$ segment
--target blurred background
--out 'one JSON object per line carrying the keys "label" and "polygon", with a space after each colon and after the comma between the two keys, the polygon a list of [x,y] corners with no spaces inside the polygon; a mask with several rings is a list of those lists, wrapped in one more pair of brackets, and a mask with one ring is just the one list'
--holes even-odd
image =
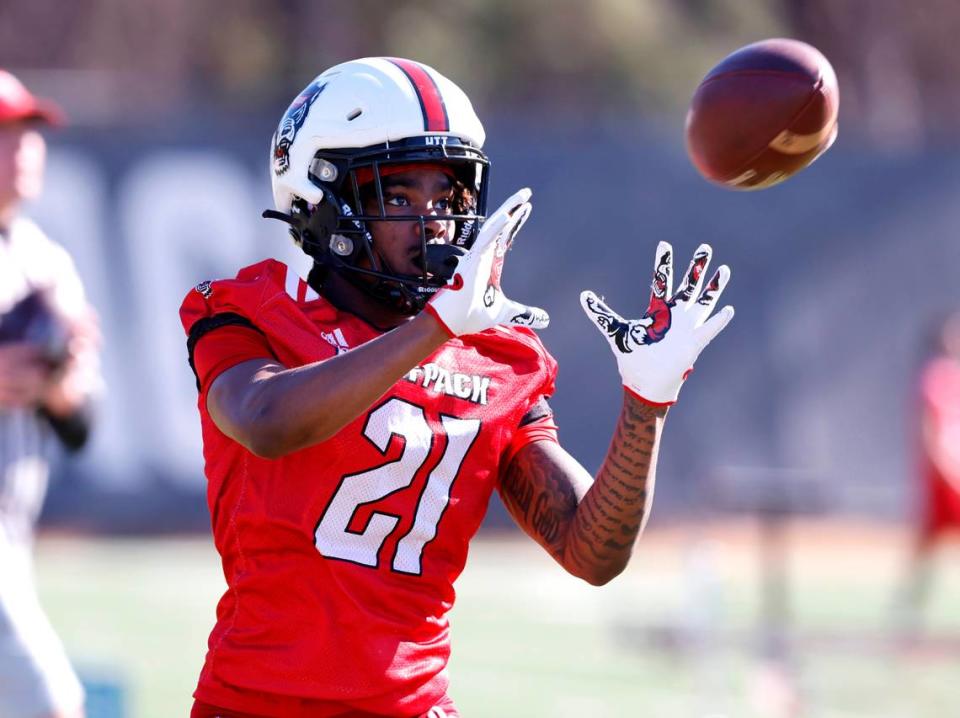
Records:
{"label": "blurred background", "polygon": [[[941,716],[955,711],[960,650],[960,586],[949,546],[936,556],[941,569],[922,621],[921,641],[899,642],[898,594],[918,499],[916,381],[935,321],[960,300],[953,272],[960,258],[960,6],[947,0],[633,0],[262,1],[158,0],[0,0],[0,64],[64,107],[71,125],[47,135],[51,146],[46,192],[29,212],[53,238],[70,248],[101,318],[107,390],[93,443],[78,460],[60,465],[44,512],[38,571],[43,600],[91,686],[91,716],[186,716],[222,581],[208,529],[195,390],[177,310],[189,288],[270,255],[306,267],[280,224],[259,218],[271,201],[267,161],[269,137],[293,96],[327,66],[365,55],[406,56],[434,66],[466,90],[487,128],[494,203],[524,184],[533,188],[535,211],[512,255],[504,282],[512,295],[548,309],[554,321],[541,336],[561,365],[554,406],[563,444],[592,471],[603,458],[622,398],[614,361],[577,306],[580,289],[593,288],[624,314],[645,308],[655,242],[669,240],[682,261],[704,240],[735,273],[723,300],[737,306],[737,318],[702,358],[666,424],[653,519],[628,573],[601,591],[579,586],[511,526],[496,498],[460,587],[454,621],[453,695],[467,716]],[[710,67],[741,45],[777,35],[814,44],[834,63],[841,91],[839,141],[823,158],[784,185],[751,194],[726,191],[701,180],[686,157],[682,127],[689,97]]]}

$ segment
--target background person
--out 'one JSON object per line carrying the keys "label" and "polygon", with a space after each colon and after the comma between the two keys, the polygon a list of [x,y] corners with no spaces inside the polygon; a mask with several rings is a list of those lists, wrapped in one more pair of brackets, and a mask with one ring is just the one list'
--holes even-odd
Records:
{"label": "background person", "polygon": [[39,127],[61,122],[61,112],[51,102],[34,97],[13,74],[0,70],[0,577],[0,714],[6,718],[75,718],[83,714],[83,689],[40,605],[34,589],[31,557],[34,528],[46,492],[51,454],[57,441],[71,451],[84,446],[90,426],[90,401],[99,384],[97,363],[95,322],[70,255],[19,212],[24,201],[38,199],[42,189],[46,149]]}
{"label": "background person", "polygon": [[945,537],[960,533],[960,311],[953,311],[935,327],[928,355],[921,370],[918,387],[917,466],[916,507],[909,564],[901,601],[899,618],[902,637],[916,636],[921,626],[921,613],[929,595],[935,549]]}

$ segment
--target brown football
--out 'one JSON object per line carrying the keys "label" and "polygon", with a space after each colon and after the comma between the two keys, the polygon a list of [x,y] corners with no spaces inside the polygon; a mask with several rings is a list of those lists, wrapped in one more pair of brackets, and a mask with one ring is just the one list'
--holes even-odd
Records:
{"label": "brown football", "polygon": [[837,135],[839,92],[835,72],[823,54],[810,45],[796,40],[775,38],[747,45],[726,57],[707,74],[695,91],[686,119],[686,146],[693,164],[706,179],[732,189],[750,190],[768,187],[781,182],[810,164],[831,146]]}

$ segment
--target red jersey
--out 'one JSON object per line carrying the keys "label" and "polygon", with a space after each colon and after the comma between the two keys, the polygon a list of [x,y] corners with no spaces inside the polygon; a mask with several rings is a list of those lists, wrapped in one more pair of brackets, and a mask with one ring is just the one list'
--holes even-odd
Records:
{"label": "red jersey", "polygon": [[[921,379],[921,400],[926,434],[921,455],[921,474],[924,479],[924,497],[921,532],[924,539],[929,541],[947,529],[960,527],[960,363],[946,358],[938,358],[927,364]],[[932,451],[938,454],[937,460],[931,455]]]}
{"label": "red jersey", "polygon": [[554,390],[556,364],[532,330],[500,327],[449,341],[397,383],[368,410],[327,441],[272,461],[258,457],[220,432],[206,411],[206,393],[218,373],[244,360],[272,356],[289,368],[327,359],[373,339],[382,333],[351,314],[337,310],[279,261],[268,260],[242,270],[235,279],[203,283],[188,294],[180,311],[197,373],[209,504],[216,547],[221,555],[228,588],[220,602],[196,696],[205,703],[280,716],[325,716],[352,709],[392,716],[412,716],[426,711],[445,695],[448,683],[445,667],[450,653],[447,613],[454,601],[453,582],[465,566],[468,544],[482,521],[505,455],[517,448],[521,419]]}

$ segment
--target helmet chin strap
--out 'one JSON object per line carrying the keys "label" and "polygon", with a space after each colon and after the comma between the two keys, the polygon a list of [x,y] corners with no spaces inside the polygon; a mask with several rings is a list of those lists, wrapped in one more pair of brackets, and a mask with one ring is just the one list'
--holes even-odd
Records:
{"label": "helmet chin strap", "polygon": [[427,244],[424,250],[425,273],[440,281],[436,286],[425,286],[423,275],[404,275],[394,272],[384,257],[378,257],[383,265],[384,273],[353,266],[337,258],[332,265],[336,272],[356,286],[376,299],[406,314],[411,315],[419,313],[428,300],[453,277],[460,257],[467,253],[464,249],[455,245],[437,244]]}
{"label": "helmet chin strap", "polygon": [[466,250],[460,246],[447,244],[427,244],[425,252],[425,266],[426,272],[440,279],[446,284],[453,276],[461,256],[466,255]]}

